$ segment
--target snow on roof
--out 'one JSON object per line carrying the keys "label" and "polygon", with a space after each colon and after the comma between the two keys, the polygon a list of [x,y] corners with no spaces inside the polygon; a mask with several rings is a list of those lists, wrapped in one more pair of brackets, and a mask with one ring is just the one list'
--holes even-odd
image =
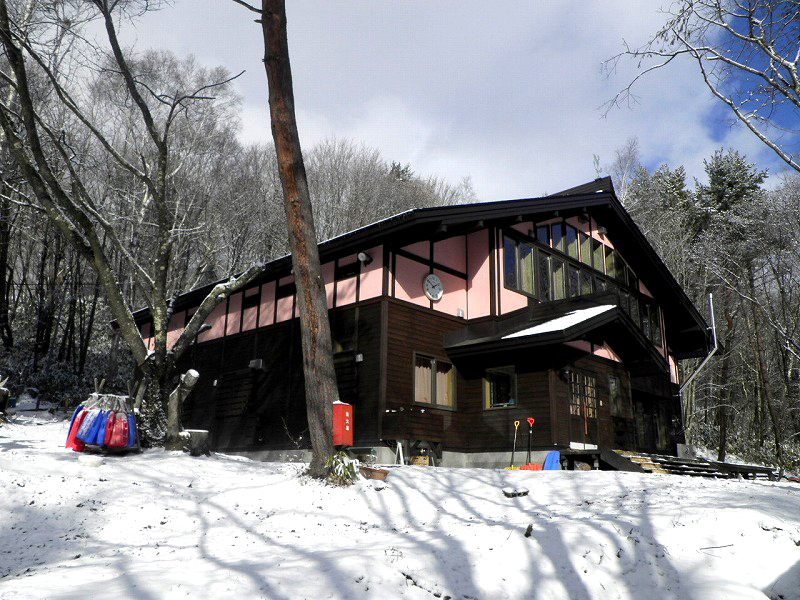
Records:
{"label": "snow on roof", "polygon": [[561,331],[615,308],[615,305],[602,305],[599,306],[573,311],[555,319],[503,336],[503,339],[507,339]]}

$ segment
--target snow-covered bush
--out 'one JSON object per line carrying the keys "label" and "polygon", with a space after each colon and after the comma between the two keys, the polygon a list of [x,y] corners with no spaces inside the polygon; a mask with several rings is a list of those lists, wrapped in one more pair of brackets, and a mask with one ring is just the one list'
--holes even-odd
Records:
{"label": "snow-covered bush", "polygon": [[356,459],[352,459],[343,451],[339,451],[328,458],[326,462],[326,467],[328,470],[328,481],[334,484],[343,486],[350,485],[360,478],[359,461]]}

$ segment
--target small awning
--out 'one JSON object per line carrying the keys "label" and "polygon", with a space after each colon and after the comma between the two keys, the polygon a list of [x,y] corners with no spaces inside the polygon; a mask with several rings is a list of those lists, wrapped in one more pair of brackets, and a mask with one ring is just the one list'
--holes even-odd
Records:
{"label": "small awning", "polygon": [[507,339],[537,335],[556,332],[563,332],[587,320],[616,308],[616,305],[602,305],[573,311],[564,315],[536,325],[502,336],[502,339]]}
{"label": "small awning", "polygon": [[445,348],[450,358],[455,359],[502,351],[531,349],[583,340],[598,345],[607,344],[632,371],[668,372],[668,365],[665,359],[626,313],[613,303],[583,307],[565,306],[560,313],[541,314],[538,310],[526,315],[487,323],[481,328],[468,328],[445,337]]}

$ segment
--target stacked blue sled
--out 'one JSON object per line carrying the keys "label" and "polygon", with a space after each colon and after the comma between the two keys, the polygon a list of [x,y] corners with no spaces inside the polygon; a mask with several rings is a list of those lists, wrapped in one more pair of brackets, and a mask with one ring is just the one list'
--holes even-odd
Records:
{"label": "stacked blue sled", "polygon": [[83,452],[87,446],[108,450],[125,451],[138,449],[137,428],[134,412],[130,407],[129,397],[94,393],[74,411],[67,439],[66,447],[78,452]]}

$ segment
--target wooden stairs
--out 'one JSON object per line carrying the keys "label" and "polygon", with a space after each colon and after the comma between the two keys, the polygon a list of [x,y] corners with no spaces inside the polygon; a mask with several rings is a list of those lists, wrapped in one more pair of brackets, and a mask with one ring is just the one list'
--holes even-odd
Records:
{"label": "wooden stairs", "polygon": [[621,450],[602,451],[601,459],[612,467],[618,470],[651,473],[680,475],[713,478],[729,478],[731,474],[719,468],[718,464],[712,463],[703,459],[691,458],[680,458],[666,455],[648,454],[637,452]]}

